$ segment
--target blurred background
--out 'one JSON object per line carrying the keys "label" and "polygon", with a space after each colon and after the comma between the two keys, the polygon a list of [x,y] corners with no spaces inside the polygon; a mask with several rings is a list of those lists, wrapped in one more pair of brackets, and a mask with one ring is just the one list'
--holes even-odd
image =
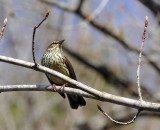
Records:
{"label": "blurred background", "polygon": [[[3,25],[3,20],[7,17],[8,21],[3,38],[0,44],[0,54],[32,62],[32,34],[34,26],[38,24],[44,17],[47,10],[50,9],[50,14],[47,20],[37,29],[35,40],[35,51],[37,62],[40,63],[43,55],[48,45],[54,40],[65,40],[64,46],[63,50],[73,66],[79,81],[96,89],[120,96],[136,99],[138,99],[137,92],[137,80],[136,76],[139,50],[141,45],[145,16],[148,16],[149,20],[144,48],[144,54],[142,58],[142,66],[140,74],[140,80],[142,87],[142,94],[145,101],[160,102],[160,79],[160,16],[160,2],[156,0],[79,0],[0,0],[0,29]],[[94,130],[126,130],[130,129],[135,130],[153,130],[160,130],[160,114],[151,112],[142,112],[134,124],[125,126],[116,124],[112,122],[99,112],[97,108],[97,104],[101,105],[105,112],[114,118],[120,121],[129,121],[137,111],[133,109],[105,102],[101,102],[90,99],[86,99],[87,105],[76,110],[72,110],[69,105],[68,100],[64,100],[57,93],[45,92],[9,92],[0,94],[0,129],[5,130]],[[1,62],[0,65],[0,81],[1,85],[16,85],[37,84],[48,85],[49,83],[44,74],[39,72]]]}

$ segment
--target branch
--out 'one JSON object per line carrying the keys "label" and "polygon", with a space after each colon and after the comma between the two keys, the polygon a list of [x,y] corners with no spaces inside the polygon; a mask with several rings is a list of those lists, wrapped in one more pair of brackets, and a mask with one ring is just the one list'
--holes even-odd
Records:
{"label": "branch", "polygon": [[34,41],[35,37],[36,29],[39,28],[40,25],[46,20],[49,15],[49,11],[50,13],[49,9],[46,13],[46,14],[43,20],[37,25],[36,24],[33,31],[32,42],[32,52],[33,60],[35,64],[36,67],[38,64],[36,62],[34,50],[34,46],[35,42]]}
{"label": "branch", "polygon": [[1,28],[0,39],[1,40],[3,36],[3,33],[7,24],[7,18],[5,18],[2,29]]}
{"label": "branch", "polygon": [[[53,2],[55,1],[50,2],[50,1],[39,0],[39,1],[51,6],[55,6],[66,11],[71,12],[76,14],[83,19],[89,22],[90,26],[91,25],[98,30],[110,36],[116,40],[125,48],[129,50],[138,54],[139,54],[139,50],[131,45],[134,45],[130,43],[128,43],[123,39],[117,35],[113,32],[112,32],[107,28],[101,25],[95,21],[91,20],[88,21],[87,18],[88,20],[88,15],[83,14],[82,11],[76,12],[78,11],[68,8],[68,7],[58,3],[59,2]],[[146,53],[143,53],[143,55],[150,65],[160,74],[160,69],[158,65],[150,59]]]}
{"label": "branch", "polygon": [[[120,130],[120,126],[123,126],[115,123],[116,122],[110,121],[105,124],[105,125],[98,129],[96,130],[108,130],[112,128],[116,129],[114,128],[118,127]],[[145,112],[141,112],[141,114],[140,114],[138,119],[141,120],[140,118],[143,117],[154,117],[158,119],[160,118],[160,114],[158,113],[153,113]],[[131,119],[133,115],[134,117],[134,114],[133,114],[129,114],[131,115],[120,116],[122,117],[117,117],[117,121],[118,120],[122,122],[123,120],[123,122]]]}
{"label": "branch", "polygon": [[98,101],[98,98],[81,90],[73,88],[65,87],[63,88],[65,89],[61,89],[62,86],[55,86],[54,90],[53,87],[49,85],[2,85],[4,86],[0,86],[0,92],[5,92],[20,91],[42,91],[57,92],[62,92],[64,93],[77,95],[82,96],[88,98],[97,99]]}
{"label": "branch", "polygon": [[97,106],[98,108],[103,114],[104,115],[107,117],[112,121],[118,124],[123,125],[128,125],[132,123],[134,123],[134,121],[135,121],[142,110],[139,109],[138,111],[131,121],[126,122],[122,122],[118,121],[115,120],[102,110],[102,109],[98,104]]}
{"label": "branch", "polygon": [[74,86],[75,86],[76,89],[79,89],[86,92],[92,95],[99,99],[97,100],[108,102],[117,104],[121,105],[138,109],[149,111],[155,111],[160,112],[160,104],[156,103],[153,103],[144,101],[140,102],[140,101],[123,97],[117,96],[104,92],[99,91],[88,86],[82,83],[72,79],[58,72],[43,66],[39,65],[38,65],[36,69],[34,66],[35,64],[33,63],[21,60],[8,57],[0,55],[0,61],[16,65],[24,67],[38,71],[45,73],[50,74],[67,82]]}
{"label": "branch", "polygon": [[[96,65],[90,62],[86,59],[80,55],[68,48],[69,47],[63,46],[63,50],[67,52],[69,54],[74,58],[76,59],[88,67],[94,70],[100,74],[104,79],[105,80],[110,83],[113,84],[114,87],[122,89],[122,86],[126,92],[126,90],[130,93],[135,96],[138,96],[137,90],[135,84],[130,81],[126,79],[123,79],[117,76],[105,66],[100,65]],[[142,93],[146,93],[147,96],[155,98],[153,99],[157,101],[158,101],[160,100],[153,96],[151,92],[147,90],[145,86],[141,86],[142,90]]]}
{"label": "branch", "polygon": [[138,89],[139,99],[142,100],[143,100],[142,97],[140,85],[140,75],[139,77],[140,73],[141,61],[142,53],[143,55],[142,51],[143,53],[143,48],[144,44],[146,31],[148,24],[148,18],[146,15],[145,21],[145,25],[143,34],[142,38],[142,42],[139,56],[139,61],[137,71],[137,83]]}

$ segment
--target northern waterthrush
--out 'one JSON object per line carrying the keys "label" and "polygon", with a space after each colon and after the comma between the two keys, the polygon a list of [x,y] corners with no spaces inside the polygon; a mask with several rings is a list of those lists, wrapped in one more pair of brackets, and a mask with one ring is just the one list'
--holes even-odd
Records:
{"label": "northern waterthrush", "polygon": [[[49,68],[59,72],[75,80],[77,80],[75,73],[71,64],[67,58],[63,55],[62,48],[62,43],[65,41],[63,40],[61,41],[53,41],[48,47],[45,54],[43,56],[41,62],[42,65]],[[71,107],[73,109],[77,109],[79,105],[80,106],[85,106],[86,104],[86,103],[83,97],[69,94],[67,94],[68,99]],[[59,85],[61,86],[65,84],[65,81],[62,80],[54,76],[47,74],[46,75],[48,79],[52,86],[53,85]],[[65,98],[65,94],[64,93],[60,93],[60,95],[64,98]]]}

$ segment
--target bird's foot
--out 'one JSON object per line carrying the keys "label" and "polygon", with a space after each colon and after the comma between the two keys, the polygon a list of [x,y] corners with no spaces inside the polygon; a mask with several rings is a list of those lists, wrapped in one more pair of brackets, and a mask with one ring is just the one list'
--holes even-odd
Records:
{"label": "bird's foot", "polygon": [[52,87],[53,91],[57,92],[55,91],[57,91],[56,88],[56,84],[52,84]]}
{"label": "bird's foot", "polygon": [[66,87],[68,83],[64,83],[66,84],[63,84],[59,90],[61,91],[61,94],[64,90],[64,87]]}

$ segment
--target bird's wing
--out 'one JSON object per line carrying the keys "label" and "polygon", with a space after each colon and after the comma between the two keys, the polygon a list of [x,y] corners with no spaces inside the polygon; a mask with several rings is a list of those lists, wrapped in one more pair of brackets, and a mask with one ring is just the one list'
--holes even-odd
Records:
{"label": "bird's wing", "polygon": [[69,60],[65,57],[64,56],[65,60],[64,58],[65,64],[66,64],[70,74],[70,78],[71,78],[75,80],[77,80],[76,75],[72,66]]}

